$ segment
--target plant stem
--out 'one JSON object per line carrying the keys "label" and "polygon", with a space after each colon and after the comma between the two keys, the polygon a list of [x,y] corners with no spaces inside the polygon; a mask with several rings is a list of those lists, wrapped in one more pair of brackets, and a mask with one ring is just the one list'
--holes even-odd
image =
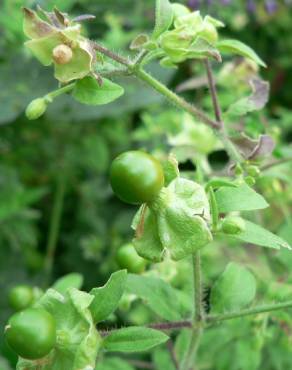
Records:
{"label": "plant stem", "polygon": [[[288,301],[274,304],[268,304],[257,306],[239,311],[222,314],[214,315],[204,315],[204,323],[209,325],[215,323],[222,321],[229,320],[256,314],[266,313],[287,308],[292,308],[292,300]],[[193,328],[193,320],[185,320],[181,321],[167,322],[158,323],[154,323],[147,326],[147,327],[159,330],[164,330],[169,331],[176,330]],[[101,331],[98,332],[104,337],[111,334],[111,332],[118,329],[118,328]]]}
{"label": "plant stem", "polygon": [[131,64],[131,62],[127,59],[115,53],[103,46],[96,42],[92,41],[91,44],[94,49],[110,58],[110,59],[114,60],[119,63],[126,66],[130,66]]}
{"label": "plant stem", "polygon": [[222,120],[222,114],[217,92],[215,80],[212,73],[211,64],[209,60],[207,59],[206,58],[204,62],[207,74],[209,87],[212,99],[214,109],[215,117],[220,126],[221,127],[225,126]]}
{"label": "plant stem", "polygon": [[220,321],[228,320],[256,314],[265,313],[286,308],[292,308],[292,300],[288,301],[274,304],[269,304],[253,307],[239,311],[222,314],[214,315],[208,315],[206,318],[206,322],[210,323],[214,323]]}
{"label": "plant stem", "polygon": [[230,158],[235,162],[242,162],[242,157],[228,136],[222,116],[222,113],[217,92],[215,80],[213,75],[210,61],[207,58],[204,62],[206,70],[209,88],[212,99],[215,117],[218,124],[218,128],[217,135],[223,144]]}
{"label": "plant stem", "polygon": [[194,292],[194,307],[195,309],[193,315],[193,321],[194,325],[196,323],[204,320],[204,314],[202,302],[203,302],[202,297],[202,276],[201,263],[201,259],[200,250],[198,250],[193,256],[193,270]]}
{"label": "plant stem", "polygon": [[181,370],[187,370],[194,363],[196,354],[199,346],[200,341],[203,331],[204,319],[204,315],[202,301],[202,279],[201,264],[200,251],[197,251],[193,256],[192,262],[193,268],[193,277],[194,299],[193,309],[192,326],[192,331],[189,345],[187,350],[182,360],[180,367]]}
{"label": "plant stem", "polygon": [[289,158],[282,158],[278,160],[267,164],[262,166],[261,169],[263,171],[267,170],[273,167],[278,166],[285,163],[292,162],[292,157],[287,157]]}
{"label": "plant stem", "polygon": [[137,69],[133,68],[133,74],[137,76],[137,77],[145,82],[153,88],[162,95],[164,96],[175,105],[190,113],[192,115],[198,118],[203,122],[213,128],[218,128],[218,124],[199,109],[185,100],[169,89],[163,84],[148,73],[145,70],[137,68]]}
{"label": "plant stem", "polygon": [[168,350],[170,354],[173,364],[176,370],[179,370],[179,364],[175,351],[172,339],[170,339],[169,341],[168,339],[167,346]]}
{"label": "plant stem", "polygon": [[54,98],[58,97],[58,96],[66,93],[72,91],[75,85],[75,81],[74,83],[69,84],[53,91],[45,95],[44,98],[48,100],[50,103]]}
{"label": "plant stem", "polygon": [[46,250],[46,254],[44,267],[45,277],[45,284],[48,285],[50,281],[53,263],[59,235],[60,225],[63,208],[64,199],[65,191],[65,177],[61,170],[57,181],[52,210],[50,222],[48,238]]}

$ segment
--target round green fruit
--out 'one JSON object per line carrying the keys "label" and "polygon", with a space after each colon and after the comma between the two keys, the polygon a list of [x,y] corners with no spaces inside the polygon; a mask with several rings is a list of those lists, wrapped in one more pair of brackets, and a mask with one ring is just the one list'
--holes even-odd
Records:
{"label": "round green fruit", "polygon": [[34,299],[34,295],[33,288],[29,286],[25,285],[19,285],[12,288],[9,293],[9,297],[8,298],[10,307],[16,311],[19,311],[24,309],[28,307],[33,303]]}
{"label": "round green fruit", "polygon": [[56,341],[56,324],[52,314],[41,308],[29,308],[15,314],[11,317],[5,330],[5,336],[8,344],[20,357],[31,360],[39,359],[45,356],[54,348]]}
{"label": "round green fruit", "polygon": [[146,260],[139,256],[136,251],[133,245],[131,244],[127,244],[119,248],[117,252],[116,257],[117,262],[121,269],[122,268],[127,269],[129,272],[138,274],[144,271],[147,263]]}
{"label": "round green fruit", "polygon": [[128,151],[118,156],[112,163],[110,171],[110,182],[113,190],[117,197],[123,201],[130,204],[140,204],[150,202],[157,196],[164,184],[164,175],[162,166],[158,160],[152,156],[144,152],[138,151]]}

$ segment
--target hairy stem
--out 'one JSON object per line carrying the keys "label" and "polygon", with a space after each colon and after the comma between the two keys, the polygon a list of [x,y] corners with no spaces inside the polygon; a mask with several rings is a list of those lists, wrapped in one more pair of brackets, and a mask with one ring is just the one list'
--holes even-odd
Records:
{"label": "hairy stem", "polygon": [[[204,324],[209,326],[209,325],[217,323],[221,321],[229,320],[247,316],[270,312],[280,310],[286,308],[292,308],[292,300],[288,301],[274,304],[269,304],[261,305],[253,307],[239,311],[222,314],[210,315],[204,315]],[[149,324],[147,327],[159,330],[171,331],[176,330],[180,330],[186,328],[188,329],[193,328],[193,320],[183,320],[181,321],[165,322]],[[101,331],[98,332],[104,337],[111,334],[111,332],[118,329],[118,328]]]}
{"label": "hairy stem", "polygon": [[213,323],[226,320],[234,319],[246,316],[274,311],[286,308],[292,308],[292,300],[288,301],[279,303],[262,305],[245,309],[240,311],[227,313],[223,314],[213,315],[208,315],[206,318],[206,322],[211,323]]}
{"label": "hairy stem", "polygon": [[176,370],[179,370],[179,364],[175,351],[173,341],[170,339],[167,343],[167,347],[169,352],[174,366]]}
{"label": "hairy stem", "polygon": [[61,95],[72,91],[75,85],[75,82],[64,86],[49,93],[43,97],[49,101],[51,101],[55,98]]}
{"label": "hairy stem", "polygon": [[106,55],[108,57],[113,60],[114,60],[119,63],[126,66],[130,66],[131,64],[131,62],[127,59],[115,53],[103,46],[96,42],[93,42],[92,40],[91,44],[94,49],[102,54]]}
{"label": "hairy stem", "polygon": [[54,198],[53,205],[50,222],[48,238],[46,250],[45,262],[44,266],[45,276],[45,284],[49,284],[51,276],[52,268],[59,235],[60,226],[63,207],[65,191],[65,178],[64,174],[60,172],[57,182]]}
{"label": "hairy stem", "polygon": [[215,117],[221,128],[224,124],[222,120],[222,114],[217,92],[215,80],[212,72],[211,65],[210,61],[206,58],[204,62],[206,69],[209,87],[212,99],[214,109]]}
{"label": "hairy stem", "polygon": [[185,100],[169,89],[167,87],[144,70],[142,69],[134,69],[133,74],[145,82],[153,88],[162,95],[164,96],[175,105],[190,113],[192,115],[198,118],[203,122],[213,128],[218,128],[218,123],[213,120],[207,116],[204,112],[199,109]]}
{"label": "hairy stem", "polygon": [[222,113],[217,92],[215,80],[213,75],[210,61],[207,58],[204,62],[206,70],[208,83],[211,96],[214,110],[215,117],[219,128],[217,132],[218,137],[223,144],[230,158],[235,162],[242,162],[242,157],[228,136],[222,116]]}
{"label": "hairy stem", "polygon": [[192,323],[192,331],[190,340],[188,348],[183,358],[180,366],[180,370],[186,370],[190,368],[194,364],[196,355],[199,345],[202,334],[203,334],[204,316],[202,300],[202,281],[201,262],[200,251],[197,251],[193,256],[192,262],[193,268],[193,276],[194,298],[193,312]]}

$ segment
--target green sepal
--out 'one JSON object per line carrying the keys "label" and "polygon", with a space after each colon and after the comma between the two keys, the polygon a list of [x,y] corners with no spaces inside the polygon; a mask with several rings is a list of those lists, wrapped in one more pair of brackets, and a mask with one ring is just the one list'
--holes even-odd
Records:
{"label": "green sepal", "polygon": [[36,12],[28,8],[23,8],[24,17],[23,24],[23,28],[24,34],[28,37],[32,39],[39,38],[47,36],[53,32],[54,32],[54,27],[52,26],[48,23],[44,21],[38,16]]}
{"label": "green sepal", "polygon": [[162,161],[163,170],[164,172],[165,186],[167,186],[175,179],[180,176],[179,175],[178,162],[175,157],[174,155],[170,154],[167,160]]}
{"label": "green sepal", "polygon": [[209,227],[210,215],[209,202],[206,194],[204,188],[195,182],[177,177],[171,182],[167,188],[163,188],[155,200],[143,212],[143,205],[135,217],[132,227],[136,230],[136,237],[134,240],[134,245],[139,255],[147,259],[154,261],[161,261],[165,253],[168,252],[173,260],[179,260],[183,258],[209,243],[212,239],[212,235]]}
{"label": "green sepal", "polygon": [[35,305],[37,307],[42,307],[52,314],[56,321],[57,331],[57,343],[55,348],[44,358],[40,360],[34,361],[19,359],[17,366],[17,370],[24,370],[28,369],[33,370],[85,370],[94,369],[97,355],[101,345],[101,338],[96,329],[89,310],[89,306],[94,298],[89,294],[80,291],[74,288],[70,288],[65,296],[53,289],[49,289],[38,301]]}
{"label": "green sepal", "polygon": [[135,231],[135,237],[133,240],[133,244],[138,254],[142,257],[153,262],[161,262],[163,258],[164,252],[164,248],[160,240],[158,232],[158,226],[156,216],[152,210],[147,207],[146,211],[144,213],[144,217],[142,214],[143,206],[141,206],[134,218],[132,223],[132,227]]}

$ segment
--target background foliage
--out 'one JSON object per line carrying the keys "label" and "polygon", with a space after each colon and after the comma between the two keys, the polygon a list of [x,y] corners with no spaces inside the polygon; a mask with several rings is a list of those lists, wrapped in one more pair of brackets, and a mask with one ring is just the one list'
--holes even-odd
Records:
{"label": "background foliage", "polygon": [[[0,16],[0,74],[1,78],[0,105],[0,286],[0,324],[2,328],[10,312],[7,300],[7,291],[14,285],[20,283],[42,286],[45,282],[45,253],[51,226],[52,206],[63,191],[64,203],[52,280],[71,271],[83,273],[86,290],[103,284],[112,272],[119,268],[115,260],[115,251],[133,237],[129,226],[136,209],[119,202],[109,187],[108,174],[110,162],[118,153],[131,148],[146,149],[163,158],[171,150],[178,156],[181,170],[197,179],[201,176],[197,158],[203,159],[209,171],[221,171],[227,161],[227,156],[209,130],[200,126],[194,131],[190,130],[190,118],[170,105],[150,89],[133,79],[116,79],[123,85],[127,84],[126,94],[114,103],[100,107],[84,106],[64,96],[51,105],[43,118],[30,122],[24,116],[24,109],[31,100],[57,87],[50,70],[40,66],[24,48],[21,6],[35,6],[35,1],[2,0]],[[253,138],[268,132],[277,143],[273,155],[276,160],[292,155],[291,65],[292,49],[290,37],[292,30],[292,7],[289,1],[189,1],[189,5],[215,16],[227,24],[223,32],[229,37],[237,38],[253,47],[269,67],[261,72],[262,77],[271,83],[270,102],[262,113],[254,113],[237,125]],[[201,369],[266,369],[288,369],[291,365],[291,317],[286,311],[268,316],[264,314],[251,319],[229,321],[225,326],[216,326],[208,331],[199,352]],[[55,5],[63,11],[76,15],[84,13],[96,14],[96,19],[85,25],[88,35],[115,50],[125,54],[131,40],[139,33],[152,28],[154,1],[111,0],[94,2],[87,0],[49,0],[37,2],[48,10]],[[291,273],[292,261],[291,253],[284,251],[277,252],[251,247],[243,249],[236,242],[223,240],[208,247],[203,257],[203,268],[206,278],[205,299],[208,306],[210,285],[224,269],[229,260],[247,264],[257,278],[259,300],[292,297]],[[269,209],[251,216],[292,244],[291,193],[292,168],[289,162],[263,172],[256,184],[271,205]],[[155,64],[151,67],[154,75],[206,109],[211,109],[200,63],[185,62],[179,70],[172,69],[166,70]],[[232,77],[220,65],[216,67],[222,106],[226,106],[249,89],[240,79],[240,59],[229,65]],[[148,267],[149,273],[171,282],[183,299],[189,288],[185,283],[189,274],[187,261],[178,262],[178,268],[164,263]],[[134,302],[130,312],[120,308],[112,323],[127,322],[133,324],[142,324],[152,320],[154,303],[148,308],[138,300]],[[156,370],[170,368],[168,352],[159,347],[152,355]],[[14,367],[15,359],[3,342],[1,348],[0,369],[6,370]],[[107,368],[132,369],[131,365],[123,365],[120,359],[111,358]],[[189,338],[183,331],[178,342],[182,347]],[[148,360],[147,355],[142,355],[141,360]],[[167,293],[165,299],[172,299]]]}

